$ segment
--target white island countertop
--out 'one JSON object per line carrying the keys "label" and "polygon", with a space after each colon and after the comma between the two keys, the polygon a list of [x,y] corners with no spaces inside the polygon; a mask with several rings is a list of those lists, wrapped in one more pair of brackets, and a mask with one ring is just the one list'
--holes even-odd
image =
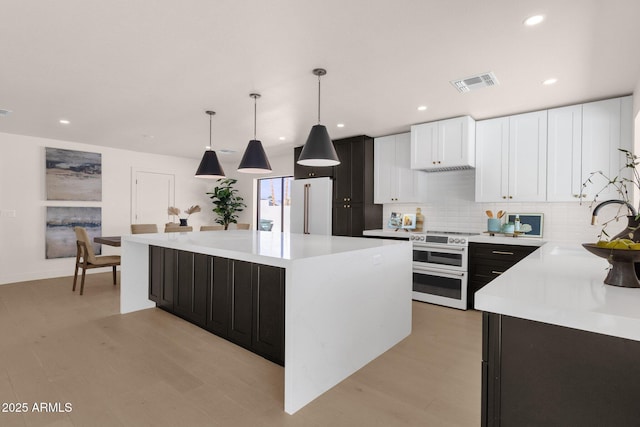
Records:
{"label": "white island countertop", "polygon": [[623,288],[606,285],[602,282],[607,274],[607,261],[588,252],[579,244],[548,242],[484,287],[475,294],[475,309],[484,311],[623,338],[640,341],[640,288]]}
{"label": "white island countertop", "polygon": [[286,268],[292,265],[293,261],[316,257],[333,255],[366,249],[401,244],[403,243],[386,240],[318,235],[310,235],[290,233],[275,233],[263,231],[231,230],[221,231],[145,234],[127,235],[122,237],[124,241],[153,245],[209,255],[224,257]]}

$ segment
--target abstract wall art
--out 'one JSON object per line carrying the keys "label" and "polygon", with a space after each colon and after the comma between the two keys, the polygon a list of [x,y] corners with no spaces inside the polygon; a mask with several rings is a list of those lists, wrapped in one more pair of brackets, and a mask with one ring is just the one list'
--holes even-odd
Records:
{"label": "abstract wall art", "polygon": [[46,147],[45,159],[46,163],[46,200],[102,201],[101,161],[101,153],[95,153]]}
{"label": "abstract wall art", "polygon": [[48,206],[46,216],[46,231],[45,235],[46,259],[72,257],[76,257],[76,237],[73,227],[78,226],[86,228],[96,255],[101,254],[101,245],[93,243],[94,237],[101,235],[101,208],[97,207],[54,207]]}

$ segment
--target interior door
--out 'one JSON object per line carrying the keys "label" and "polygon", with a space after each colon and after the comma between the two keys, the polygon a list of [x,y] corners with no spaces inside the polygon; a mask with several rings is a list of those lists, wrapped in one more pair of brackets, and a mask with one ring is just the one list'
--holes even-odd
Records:
{"label": "interior door", "polygon": [[132,199],[132,214],[131,223],[136,224],[157,224],[160,230],[165,223],[171,221],[167,212],[167,208],[174,205],[175,195],[175,175],[166,173],[135,170],[132,173]]}

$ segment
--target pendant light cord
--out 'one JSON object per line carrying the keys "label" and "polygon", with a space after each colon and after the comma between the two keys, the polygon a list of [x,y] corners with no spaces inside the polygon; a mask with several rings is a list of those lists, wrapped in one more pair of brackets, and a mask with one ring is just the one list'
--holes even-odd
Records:
{"label": "pendant light cord", "polygon": [[213,151],[212,142],[212,114],[210,114],[210,139],[209,150],[212,151]]}
{"label": "pendant light cord", "polygon": [[258,96],[254,97],[254,140],[258,139],[256,137],[257,118],[257,97]]}
{"label": "pendant light cord", "polygon": [[320,81],[321,77],[322,76],[318,75],[318,124],[320,124],[320,108],[321,106],[320,101],[321,93],[321,89],[320,85],[321,85]]}

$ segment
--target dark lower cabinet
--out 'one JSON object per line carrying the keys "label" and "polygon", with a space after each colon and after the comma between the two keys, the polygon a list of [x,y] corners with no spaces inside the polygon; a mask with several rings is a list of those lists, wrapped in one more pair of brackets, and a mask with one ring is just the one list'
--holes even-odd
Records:
{"label": "dark lower cabinet", "polygon": [[469,244],[468,268],[469,272],[468,277],[468,309],[474,309],[475,293],[483,287],[537,249],[537,246],[515,245],[511,245],[487,243],[477,243],[473,242]]}
{"label": "dark lower cabinet", "polygon": [[252,264],[253,278],[253,291],[255,312],[252,339],[252,346],[258,353],[271,360],[284,362],[284,297],[285,293],[284,284],[284,269],[276,267],[257,264]]}
{"label": "dark lower cabinet", "polygon": [[229,321],[229,282],[231,261],[229,259],[217,257],[209,257],[212,269],[211,276],[211,282],[208,289],[207,298],[205,328],[219,336],[227,336]]}
{"label": "dark lower cabinet", "polygon": [[533,321],[485,312],[483,318],[482,405],[482,426],[488,427],[531,426],[617,426],[638,426],[640,422],[640,406],[637,401],[640,394],[640,342]]}
{"label": "dark lower cabinet", "polygon": [[253,296],[252,264],[248,262],[233,260],[230,288],[230,320],[228,332],[229,339],[234,342],[245,347],[251,347],[252,336]]}
{"label": "dark lower cabinet", "polygon": [[149,298],[156,302],[157,306],[256,353],[280,365],[284,365],[284,269],[270,266],[159,247],[149,246]]}

